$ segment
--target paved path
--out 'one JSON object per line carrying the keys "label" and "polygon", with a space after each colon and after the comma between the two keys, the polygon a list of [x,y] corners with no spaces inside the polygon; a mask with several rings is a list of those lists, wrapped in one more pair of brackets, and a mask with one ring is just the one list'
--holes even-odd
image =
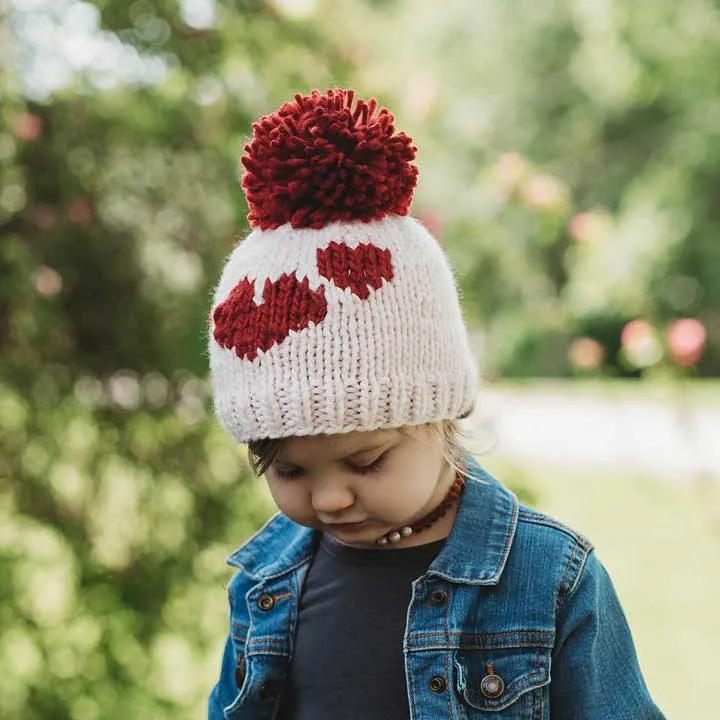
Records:
{"label": "paved path", "polygon": [[615,471],[634,471],[680,483],[688,483],[699,477],[720,478],[720,405],[680,404],[667,401],[637,398],[602,397],[568,389],[562,391],[531,387],[527,389],[504,391],[500,388],[487,387],[482,390],[476,413],[470,421],[474,446],[482,450],[494,444],[493,452],[523,465],[538,464],[569,468],[593,467]]}

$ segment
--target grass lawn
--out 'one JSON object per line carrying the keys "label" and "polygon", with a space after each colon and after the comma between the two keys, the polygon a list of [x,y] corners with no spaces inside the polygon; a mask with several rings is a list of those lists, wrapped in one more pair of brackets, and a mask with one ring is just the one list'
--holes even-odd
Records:
{"label": "grass lawn", "polygon": [[613,578],[634,635],[641,665],[653,697],[670,720],[714,720],[719,717],[715,697],[720,686],[720,485],[719,481],[680,486],[641,477],[564,470],[516,468],[500,458],[489,456],[480,459],[487,469],[516,491],[528,490],[523,500],[589,536]]}

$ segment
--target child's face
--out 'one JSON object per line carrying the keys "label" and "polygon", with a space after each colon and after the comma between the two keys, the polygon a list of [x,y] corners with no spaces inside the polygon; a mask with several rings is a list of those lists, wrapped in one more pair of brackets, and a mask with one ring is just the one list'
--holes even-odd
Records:
{"label": "child's face", "polygon": [[[389,430],[291,438],[284,440],[266,475],[270,490],[280,510],[297,523],[330,533],[344,543],[361,546],[374,544],[375,540],[390,530],[416,522],[442,501],[454,479],[454,472],[444,461],[440,441],[425,427],[409,431]],[[448,513],[441,523],[416,537],[412,536],[400,542],[404,546],[423,543],[446,536],[455,513]]]}

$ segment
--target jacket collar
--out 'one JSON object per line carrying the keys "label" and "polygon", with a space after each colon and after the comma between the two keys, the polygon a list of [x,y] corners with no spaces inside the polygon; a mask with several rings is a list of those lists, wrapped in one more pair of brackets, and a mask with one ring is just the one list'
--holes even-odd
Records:
{"label": "jacket collar", "polygon": [[316,540],[319,538],[319,532],[295,523],[279,512],[272,517],[239,549],[227,558],[226,562],[230,565],[238,568],[251,577],[260,580],[273,578],[289,572],[312,558]]}
{"label": "jacket collar", "polygon": [[[493,585],[498,583],[506,563],[515,534],[518,516],[518,502],[516,497],[491,476],[473,458],[467,458],[468,478],[452,530],[445,545],[429,569],[429,573],[450,581],[478,585]],[[249,576],[258,580],[274,578],[289,572],[310,560],[320,533],[296,524],[280,513],[270,519],[248,542],[227,559],[228,564],[240,569]]]}
{"label": "jacket collar", "polygon": [[466,485],[451,532],[445,545],[429,568],[429,573],[454,582],[478,585],[494,585],[499,582],[507,561],[516,531],[519,509],[518,498],[489,474],[472,458],[466,458],[468,474]]}

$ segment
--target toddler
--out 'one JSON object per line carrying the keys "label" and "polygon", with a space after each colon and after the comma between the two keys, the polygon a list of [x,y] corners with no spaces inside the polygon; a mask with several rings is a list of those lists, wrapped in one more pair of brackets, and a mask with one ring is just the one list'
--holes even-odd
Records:
{"label": "toddler", "polygon": [[237,570],[229,586],[230,626],[219,680],[210,695],[208,720],[426,720],[479,718],[553,720],[662,720],[641,676],[631,635],[610,579],[584,536],[518,503],[515,496],[482,469],[459,442],[458,421],[471,412],[477,396],[477,372],[460,310],[455,280],[444,253],[427,229],[408,215],[417,177],[412,140],[394,128],[392,114],[343,90],[300,96],[256,123],[242,163],[252,232],[232,250],[215,293],[210,330],[210,362],[217,416],[239,443],[247,443],[253,468],[265,476],[280,512],[228,559]]}

